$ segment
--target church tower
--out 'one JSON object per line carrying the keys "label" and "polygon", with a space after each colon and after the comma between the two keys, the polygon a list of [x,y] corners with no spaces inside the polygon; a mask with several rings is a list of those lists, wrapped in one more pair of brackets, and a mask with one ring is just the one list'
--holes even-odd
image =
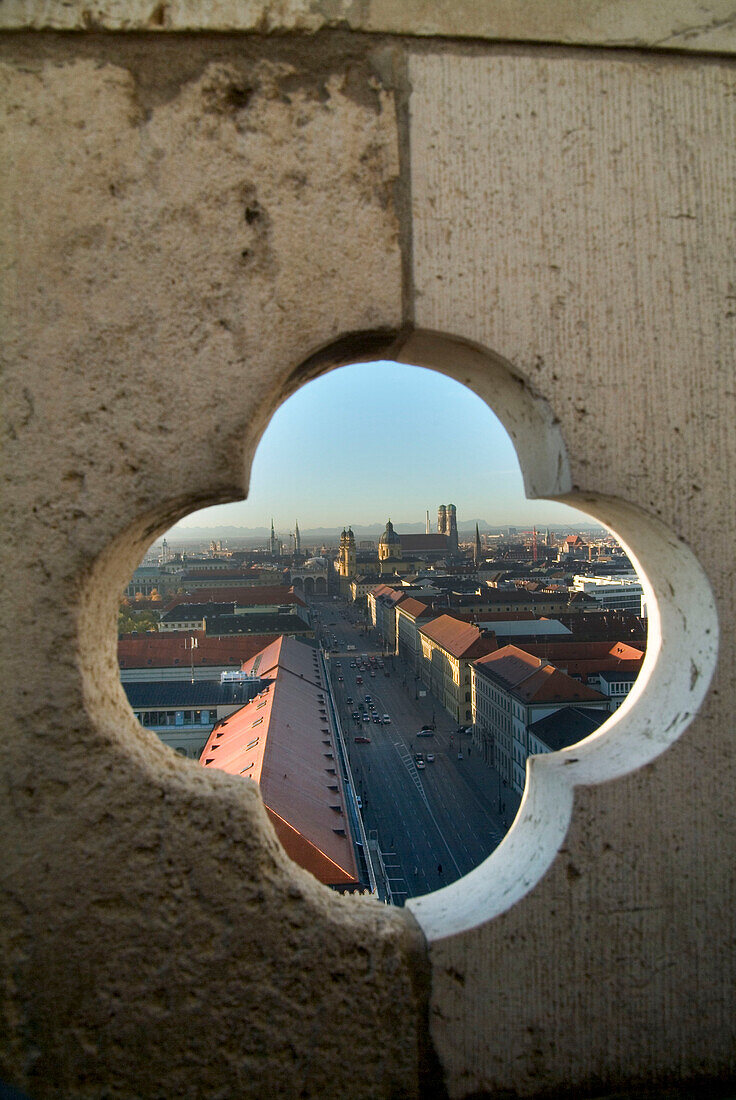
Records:
{"label": "church tower", "polygon": [[351,528],[347,528],[342,531],[340,542],[339,557],[339,576],[346,578],[355,577],[357,570],[355,537]]}
{"label": "church tower", "polygon": [[301,547],[300,534],[298,525],[298,521],[295,521],[294,542],[294,550],[295,556],[299,556],[301,553]]}
{"label": "church tower", "polygon": [[482,559],[482,553],[478,522],[476,524],[474,554],[474,562],[477,567]]}
{"label": "church tower", "polygon": [[401,542],[400,538],[396,533],[390,519],[389,518],[384,532],[379,539],[378,550],[379,561],[383,561],[388,559],[401,560],[402,556]]}
{"label": "church tower", "polygon": [[454,504],[448,504],[446,511],[446,533],[448,537],[448,549],[450,554],[457,555],[459,550],[458,533],[457,529],[456,508]]}
{"label": "church tower", "polygon": [[447,523],[447,509],[445,505],[440,505],[438,509],[438,521],[437,530],[439,534],[446,535],[448,534]]}
{"label": "church tower", "polygon": [[272,516],[271,523],[270,535],[269,544],[269,552],[271,556],[276,556],[278,551],[274,527],[274,522]]}

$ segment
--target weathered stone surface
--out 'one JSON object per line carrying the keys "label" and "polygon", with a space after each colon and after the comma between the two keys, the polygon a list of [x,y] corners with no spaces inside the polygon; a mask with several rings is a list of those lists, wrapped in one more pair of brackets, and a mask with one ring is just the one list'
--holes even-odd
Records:
{"label": "weathered stone surface", "polygon": [[[422,943],[408,915],[334,897],[288,863],[267,824],[256,790],[177,759],[137,727],[117,683],[113,637],[116,597],[150,539],[190,509],[241,495],[249,459],[274,407],[303,380],[341,361],[384,354],[429,361],[438,341],[408,324],[474,341],[509,360],[517,374],[447,341],[435,366],[463,378],[468,361],[512,411],[515,385],[531,396],[519,430],[550,432],[526,451],[600,515],[625,501],[692,546],[709,574],[725,630],[720,674],[700,716],[672,750],[644,770],[604,787],[580,788],[565,848],[527,897],[496,920],[432,944],[432,1027],[453,1097],[500,1087],[522,1096],[567,1087],[582,1090],[733,1072],[734,905],[732,486],[734,450],[733,368],[734,72],[726,60],[414,41],[404,80],[405,42],[341,33],[277,37],[89,34],[5,36],[1,46],[4,401],[4,742],[0,812],[1,1074],[39,1097],[284,1096],[415,1096],[432,1063],[423,1043]],[[334,21],[395,32],[417,7],[305,5],[243,5],[238,29],[315,31]],[[129,29],[204,26],[201,8],[155,4],[148,15],[112,4],[86,7],[85,25]],[[657,35],[684,48],[729,33],[729,12],[710,3],[696,34],[690,5],[666,7]],[[438,7],[411,31],[484,35],[476,16],[502,6]],[[4,3],[5,25],[80,27],[75,3],[19,9]],[[617,4],[544,6],[598,28],[602,44],[615,42]],[[626,5],[627,17],[654,17],[660,6]],[[231,8],[209,6],[227,27]]]}
{"label": "weathered stone surface", "polygon": [[733,1057],[734,922],[734,850],[732,701],[734,696],[731,472],[736,450],[733,376],[736,196],[730,182],[736,168],[736,75],[731,64],[630,56],[607,59],[542,51],[480,52],[462,58],[434,50],[413,55],[410,62],[413,231],[417,325],[460,334],[508,358],[555,412],[568,449],[574,492],[566,499],[605,517],[608,501],[619,498],[660,519],[696,552],[715,590],[723,633],[720,672],[703,712],[672,750],[644,770],[604,787],[579,789],[570,835],[547,876],[525,899],[494,922],[433,944],[433,1030],[453,1096],[505,1087],[527,1096],[548,1089],[726,1073]]}
{"label": "weathered stone surface", "polygon": [[731,0],[666,0],[598,0],[582,3],[578,0],[458,0],[287,0],[64,0],[5,0],[0,6],[0,29],[108,30],[123,31],[199,31],[276,33],[316,31],[331,28],[348,28],[353,31],[421,36],[614,47],[645,47],[649,49],[705,52],[736,52],[736,14]]}
{"label": "weathered stone surface", "polygon": [[305,55],[284,43],[268,48],[213,42],[12,41],[3,51],[3,329],[5,364],[4,523],[4,723],[0,952],[3,962],[0,1078],[22,1084],[35,1096],[392,1096],[417,1089],[417,998],[409,962],[421,942],[410,917],[364,900],[340,900],[290,863],[275,839],[256,788],[184,762],[136,725],[117,682],[114,616],[121,585],[155,532],[199,504],[242,496],[245,453],[289,387],[288,377],[308,354],[346,331],[395,328],[401,320],[401,274],[394,195],[398,166],[392,91],[381,86],[367,53],[316,47]]}

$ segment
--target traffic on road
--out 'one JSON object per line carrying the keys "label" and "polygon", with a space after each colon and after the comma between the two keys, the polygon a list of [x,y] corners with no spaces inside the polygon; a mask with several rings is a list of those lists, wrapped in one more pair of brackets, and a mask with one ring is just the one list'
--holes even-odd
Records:
{"label": "traffic on road", "polygon": [[311,605],[329,674],[367,835],[373,839],[389,899],[400,906],[407,897],[423,894],[448,884],[478,865],[497,846],[506,831],[501,798],[500,778],[473,748],[469,729],[459,728],[396,654],[385,652],[378,637],[349,603],[331,598],[315,599]]}

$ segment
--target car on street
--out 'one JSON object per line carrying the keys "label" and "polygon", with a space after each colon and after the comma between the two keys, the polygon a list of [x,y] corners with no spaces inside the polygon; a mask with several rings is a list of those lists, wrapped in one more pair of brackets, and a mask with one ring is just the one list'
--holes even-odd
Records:
{"label": "car on street", "polygon": [[390,724],[391,720],[389,715],[388,714],[384,714],[382,720],[384,725],[385,724]]}
{"label": "car on street", "polygon": [[342,675],[338,675],[337,680],[338,678],[338,682],[344,682],[344,678]]}
{"label": "car on street", "polygon": [[429,762],[434,762],[435,760],[435,754],[433,753],[427,753],[426,757],[426,761]]}
{"label": "car on street", "polygon": [[416,761],[416,766],[418,770],[421,770],[425,768],[425,762],[422,758],[421,760]]}
{"label": "car on street", "polygon": [[346,704],[349,705],[353,705],[353,698],[349,696],[346,699]]}
{"label": "car on street", "polygon": [[357,710],[352,713],[352,718],[357,721],[360,721],[360,714]]}
{"label": "car on street", "polygon": [[417,732],[416,737],[429,737],[434,736],[434,730],[426,728],[423,728]]}
{"label": "car on street", "polygon": [[371,739],[369,737],[362,735],[358,735],[354,737],[354,742],[360,744],[364,744],[371,743]]}
{"label": "car on street", "polygon": [[362,685],[363,681],[363,680],[361,676],[356,676],[356,684],[358,685]]}
{"label": "car on street", "polygon": [[369,722],[371,721],[370,714],[368,713],[363,713],[362,718],[363,722]]}
{"label": "car on street", "polygon": [[372,719],[374,723],[381,724],[381,719],[379,715],[375,714],[373,714]]}
{"label": "car on street", "polygon": [[356,796],[356,801],[358,809],[362,811],[363,807],[362,799],[360,795]]}

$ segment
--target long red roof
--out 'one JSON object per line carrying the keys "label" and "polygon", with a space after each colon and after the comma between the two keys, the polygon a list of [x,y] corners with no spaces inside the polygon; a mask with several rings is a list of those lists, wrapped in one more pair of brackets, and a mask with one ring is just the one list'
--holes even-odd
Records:
{"label": "long red roof", "polygon": [[[174,632],[141,634],[137,636],[125,635],[118,640],[118,662],[120,668],[169,667],[194,665],[198,667],[203,666],[229,665],[238,668],[268,643],[268,637],[259,635],[238,635],[218,637],[209,636],[201,631]],[[193,650],[189,648],[189,641],[193,636],[198,644]]]}
{"label": "long red roof", "polygon": [[264,805],[285,850],[289,856],[327,885],[348,886],[358,884],[359,878],[350,832],[348,809],[337,754],[327,714],[327,695],[315,649],[294,639],[281,637],[244,663],[245,670],[255,672],[267,682],[264,690],[244,707],[216,724],[199,760],[203,766],[250,778],[259,784]]}

